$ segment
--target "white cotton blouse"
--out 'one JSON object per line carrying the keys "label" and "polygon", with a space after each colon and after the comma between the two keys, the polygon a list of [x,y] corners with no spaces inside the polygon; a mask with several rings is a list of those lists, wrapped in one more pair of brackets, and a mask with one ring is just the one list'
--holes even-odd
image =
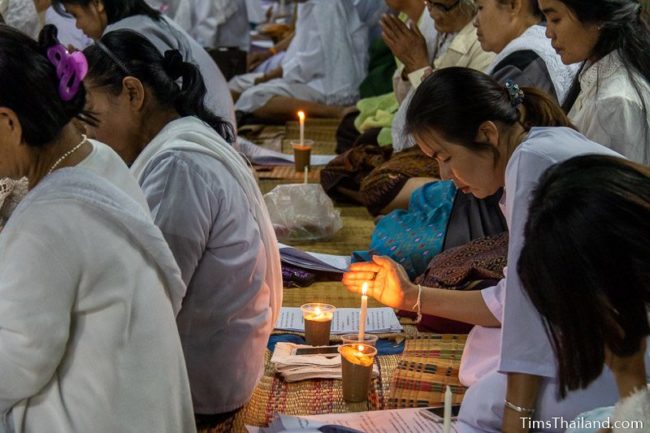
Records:
{"label": "white cotton blouse", "polygon": [[581,91],[568,115],[576,127],[588,138],[620,153],[631,160],[645,164],[650,164],[650,84],[639,74],[635,72],[630,77],[617,52],[612,52],[584,70],[580,75]]}

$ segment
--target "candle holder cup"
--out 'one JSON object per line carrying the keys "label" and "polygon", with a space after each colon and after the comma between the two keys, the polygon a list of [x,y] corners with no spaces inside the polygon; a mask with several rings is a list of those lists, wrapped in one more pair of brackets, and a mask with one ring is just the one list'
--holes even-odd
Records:
{"label": "candle holder cup", "polygon": [[314,140],[304,140],[301,144],[301,140],[291,140],[290,143],[292,147],[294,156],[295,166],[295,170],[298,174],[304,172],[305,167],[310,167],[311,153],[312,148],[314,144]]}
{"label": "candle holder cup", "polygon": [[352,343],[339,346],[339,352],[341,356],[343,396],[345,401],[351,403],[366,401],[372,373],[374,361],[377,351],[375,347],[365,344]]}
{"label": "candle holder cup", "polygon": [[333,305],[318,303],[309,303],[301,306],[304,322],[306,344],[314,346],[321,346],[328,345],[330,336],[331,326],[333,315],[336,309]]}

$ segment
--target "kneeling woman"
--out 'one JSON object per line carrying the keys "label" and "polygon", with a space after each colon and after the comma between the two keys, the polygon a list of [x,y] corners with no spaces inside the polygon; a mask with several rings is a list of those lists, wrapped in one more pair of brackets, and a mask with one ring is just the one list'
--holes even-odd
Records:
{"label": "kneeling woman", "polygon": [[[159,229],[153,224],[144,196],[121,159],[106,145],[84,138],[70,121],[82,115],[86,95],[82,80],[84,59],[79,53],[72,58],[55,39],[55,27],[47,26],[41,36],[40,46],[31,38],[5,26],[0,26],[0,78],[4,86],[0,96],[0,177],[28,178],[30,191],[13,212],[0,237],[0,432],[93,432],[103,433],[152,431],[164,433],[195,432],[188,378],[174,319],[185,290],[178,267]],[[75,73],[57,77],[57,70]]]}
{"label": "kneeling woman", "polygon": [[[410,283],[399,266],[387,258],[374,258],[374,263],[353,264],[343,281],[352,290],[359,290],[363,281],[370,280],[374,297],[390,306],[411,309],[421,305],[421,312],[478,325],[470,332],[461,367],[465,382],[471,385],[463,401],[458,429],[462,433],[512,431],[520,431],[524,425],[521,418],[533,417],[544,420],[561,417],[573,419],[579,412],[615,402],[615,386],[611,374],[603,374],[585,390],[571,393],[561,403],[556,396],[557,371],[551,346],[539,316],[525,296],[516,271],[530,196],[542,173],[553,164],[584,154],[601,154],[622,157],[617,153],[589,140],[569,127],[540,127],[570,124],[557,104],[542,92],[531,88],[520,89],[512,83],[502,86],[485,74],[468,69],[449,68],[435,72],[420,85],[411,102],[407,114],[407,124],[424,153],[438,160],[442,177],[453,180],[457,188],[478,198],[488,197],[504,187],[503,210],[509,229],[508,264],[505,278],[497,286],[477,292],[461,292],[419,287]],[[534,377],[535,384],[525,383],[529,375]],[[553,426],[541,431],[559,431]]]}
{"label": "kneeling woman", "polygon": [[248,401],[262,372],[266,343],[281,304],[282,282],[277,242],[263,199],[249,168],[222,136],[229,136],[230,126],[203,107],[205,89],[198,68],[183,61],[178,51],[167,51],[163,57],[147,39],[129,29],[105,34],[99,42],[85,50],[89,63],[89,72],[86,82],[89,92],[89,109],[99,121],[91,130],[97,138],[112,146],[130,167],[144,192],[156,223],[164,234],[181,269],[188,291],[177,319],[190,377],[195,413],[203,415],[222,415],[237,409]]}

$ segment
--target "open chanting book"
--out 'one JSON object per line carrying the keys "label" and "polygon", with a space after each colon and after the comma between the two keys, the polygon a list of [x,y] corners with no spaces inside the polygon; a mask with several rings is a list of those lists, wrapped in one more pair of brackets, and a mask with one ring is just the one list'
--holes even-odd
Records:
{"label": "open chanting book", "polygon": [[300,267],[304,269],[318,271],[341,273],[345,272],[349,266],[351,261],[351,257],[316,253],[303,251],[299,249],[280,243],[279,244],[280,254],[282,262],[291,265]]}
{"label": "open chanting book", "polygon": [[[366,324],[366,332],[371,333],[396,333],[404,331],[393,309],[386,307],[381,308],[368,308]],[[335,312],[332,321],[331,330],[331,334],[337,334],[356,333],[359,329],[359,322],[360,308],[338,308]],[[304,332],[304,322],[302,312],[300,308],[282,307],[279,318],[276,324],[276,329],[297,332]]]}

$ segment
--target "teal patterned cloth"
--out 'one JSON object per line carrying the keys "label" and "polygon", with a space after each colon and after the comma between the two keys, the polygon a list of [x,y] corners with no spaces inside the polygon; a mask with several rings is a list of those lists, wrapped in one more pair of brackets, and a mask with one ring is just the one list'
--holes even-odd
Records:
{"label": "teal patterned cloth", "polygon": [[370,261],[372,255],[379,255],[388,256],[403,266],[411,279],[423,273],[434,256],[441,252],[445,238],[447,227],[454,201],[456,189],[452,181],[437,181],[425,185],[414,191],[411,197],[408,210],[397,210],[390,213],[380,219],[373,233],[368,251],[358,251],[353,254],[353,261]]}

